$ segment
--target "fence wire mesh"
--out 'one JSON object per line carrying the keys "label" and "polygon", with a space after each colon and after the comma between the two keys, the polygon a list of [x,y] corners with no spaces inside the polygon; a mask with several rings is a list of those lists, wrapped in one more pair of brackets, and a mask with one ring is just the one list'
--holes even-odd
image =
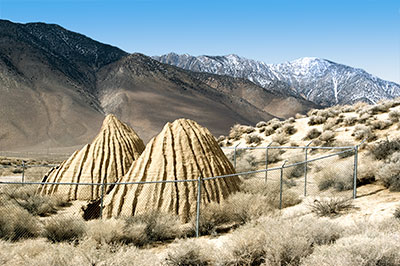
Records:
{"label": "fence wire mesh", "polygon": [[[152,218],[137,218],[139,222],[148,226],[154,226],[154,219],[167,219],[171,222],[176,220],[185,225],[186,234],[190,236],[223,232],[235,226],[246,222],[271,210],[284,208],[298,203],[303,197],[337,197],[350,198],[355,195],[354,185],[355,166],[357,167],[355,148],[331,149],[280,149],[276,148],[264,149],[239,149],[225,151],[228,157],[236,167],[237,174],[217,177],[199,177],[199,179],[163,181],[158,182],[102,183],[59,183],[50,184],[42,182],[42,178],[55,165],[27,164],[0,164],[0,238],[14,241],[25,238],[45,236],[49,239],[73,238],[87,225],[86,220],[114,217],[154,217]],[[237,177],[241,179],[240,191],[229,196],[209,190],[209,184]],[[44,193],[44,187],[51,188],[51,193]],[[124,220],[125,228],[128,222]],[[144,234],[150,234],[147,230]],[[163,238],[155,236],[155,239]]]}

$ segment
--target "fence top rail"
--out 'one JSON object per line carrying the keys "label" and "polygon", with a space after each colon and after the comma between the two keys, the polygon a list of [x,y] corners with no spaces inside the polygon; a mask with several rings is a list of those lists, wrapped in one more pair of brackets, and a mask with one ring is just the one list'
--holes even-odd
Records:
{"label": "fence top rail", "polygon": [[[100,183],[89,183],[67,182],[63,183],[53,182],[14,182],[10,181],[0,182],[0,184],[20,184],[43,185],[100,185],[98,186],[105,185],[123,185],[146,184],[169,183],[192,182],[198,182],[200,179],[188,179],[186,180],[171,180],[149,181],[125,182]],[[298,165],[324,159],[346,153],[346,152],[353,151],[355,147],[351,147],[353,148],[332,154],[330,154],[316,158],[290,164],[287,165],[285,164],[281,166],[265,169],[250,171],[231,174],[210,177],[202,178],[201,180],[205,181],[242,175],[247,175],[252,174],[261,173],[283,169],[292,167]]]}
{"label": "fence top rail", "polygon": [[336,147],[318,146],[260,146],[256,147],[221,147],[221,149],[232,149],[240,150],[240,149],[245,150],[249,150],[264,149],[262,150],[269,149],[317,149],[340,150],[353,148],[356,146],[346,146]]}

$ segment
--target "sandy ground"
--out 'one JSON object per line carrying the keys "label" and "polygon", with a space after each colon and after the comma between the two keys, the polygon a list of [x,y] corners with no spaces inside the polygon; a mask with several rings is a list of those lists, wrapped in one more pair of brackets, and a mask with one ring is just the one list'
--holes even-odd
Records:
{"label": "sandy ground", "polygon": [[0,176],[0,183],[3,182],[22,182],[22,176],[20,175],[16,176]]}

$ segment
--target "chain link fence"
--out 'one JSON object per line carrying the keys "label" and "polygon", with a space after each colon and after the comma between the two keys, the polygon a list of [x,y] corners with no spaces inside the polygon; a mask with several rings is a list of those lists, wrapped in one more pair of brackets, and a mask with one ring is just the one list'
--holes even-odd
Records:
{"label": "chain link fence", "polygon": [[[200,175],[197,179],[132,182],[98,183],[54,183],[42,182],[43,176],[55,165],[45,164],[28,165],[23,162],[19,165],[12,164],[0,165],[0,169],[9,169],[4,173],[8,173],[14,169],[21,169],[21,172],[14,173],[12,177],[5,175],[0,176],[0,238],[7,238],[11,240],[36,236],[55,221],[57,228],[64,225],[56,223],[62,217],[66,217],[89,220],[95,218],[106,218],[104,197],[117,185],[123,190],[136,185],[142,189],[145,186],[154,186],[153,191],[170,189],[172,191],[182,183],[187,190],[192,189],[190,202],[195,203],[193,207],[189,208],[189,223],[195,236],[210,233],[211,228],[215,230],[210,221],[221,224],[231,222],[237,224],[243,223],[262,212],[264,208],[280,209],[300,202],[296,199],[310,196],[356,198],[357,194],[357,183],[358,149],[361,143],[354,146],[334,147],[313,147],[309,145],[298,147],[285,146],[247,147],[233,147],[231,152],[226,152],[237,172],[236,174],[206,177]],[[208,182],[214,182],[239,176],[244,184],[241,191],[228,197],[225,205],[220,206],[211,202],[209,193],[205,189]],[[79,200],[69,201],[61,196],[77,186],[102,191],[100,198],[91,201]],[[57,185],[56,192],[50,196],[39,193],[41,186]],[[172,208],[169,204],[159,203],[157,212],[168,213]],[[145,214],[152,211],[146,206],[136,206],[136,213]],[[146,197],[150,198],[163,193],[149,193]],[[223,232],[224,228],[218,228],[219,232]]]}

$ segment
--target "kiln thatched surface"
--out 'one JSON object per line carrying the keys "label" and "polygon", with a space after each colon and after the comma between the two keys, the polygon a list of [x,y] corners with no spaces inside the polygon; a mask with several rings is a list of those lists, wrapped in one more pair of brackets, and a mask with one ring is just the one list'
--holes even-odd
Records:
{"label": "kiln thatched surface", "polygon": [[[176,180],[196,179],[200,176],[209,177],[234,173],[233,167],[222,151],[211,133],[205,128],[193,121],[185,119],[180,119],[170,123],[166,124],[161,133],[150,141],[145,150],[126,175],[122,178],[121,182]],[[182,182],[178,183],[165,183],[137,185],[116,185],[105,198],[103,214],[108,217],[117,216],[129,216],[151,211],[168,212],[179,215],[182,221],[188,221],[196,209],[197,182]],[[202,205],[212,201],[219,202],[239,189],[240,179],[236,176],[222,179],[203,181]]]}
{"label": "kiln thatched surface", "polygon": [[[106,183],[115,182],[127,172],[133,161],[137,159],[143,151],[145,147],[143,142],[138,136],[133,129],[120,121],[114,115],[108,115],[104,121],[100,132],[91,144],[87,144],[80,150],[75,152],[70,158],[65,161],[56,169],[52,169],[45,177],[43,181],[65,183],[69,182],[84,183]],[[38,189],[43,194],[57,194],[65,196],[69,200],[96,200],[101,194],[101,186],[77,185],[45,185]]]}

